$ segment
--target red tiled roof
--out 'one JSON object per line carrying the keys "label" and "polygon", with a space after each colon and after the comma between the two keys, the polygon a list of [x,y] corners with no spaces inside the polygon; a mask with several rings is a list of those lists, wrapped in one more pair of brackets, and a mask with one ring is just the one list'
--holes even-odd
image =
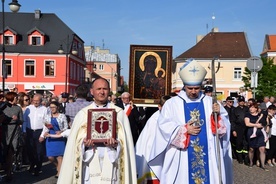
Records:
{"label": "red tiled roof", "polygon": [[246,59],[251,57],[251,54],[247,40],[246,35],[244,32],[210,32],[205,36],[194,46],[177,57],[175,58],[176,60],[180,59],[195,58],[195,59],[202,58],[207,59],[215,57],[223,58],[232,59],[236,58],[237,59],[245,58]]}
{"label": "red tiled roof", "polygon": [[276,51],[276,35],[267,35],[267,43],[268,49],[267,47],[268,50],[266,51]]}

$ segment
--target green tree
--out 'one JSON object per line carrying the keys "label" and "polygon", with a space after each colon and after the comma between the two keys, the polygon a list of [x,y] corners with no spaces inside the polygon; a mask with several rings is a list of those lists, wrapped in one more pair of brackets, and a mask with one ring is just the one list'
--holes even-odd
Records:
{"label": "green tree", "polygon": [[125,80],[124,83],[124,92],[129,92],[129,87],[127,83],[126,82]]}
{"label": "green tree", "polygon": [[[257,99],[261,99],[265,96],[275,96],[276,94],[276,82],[275,84],[276,78],[276,66],[273,62],[273,59],[265,58],[261,58],[263,62],[263,66],[261,70],[258,73],[258,85],[256,89],[255,90],[255,98]],[[251,88],[251,73],[250,71],[246,66],[244,74],[245,76],[242,77],[242,81],[243,81],[245,85],[244,86],[246,90],[251,89],[253,92],[253,88]]]}

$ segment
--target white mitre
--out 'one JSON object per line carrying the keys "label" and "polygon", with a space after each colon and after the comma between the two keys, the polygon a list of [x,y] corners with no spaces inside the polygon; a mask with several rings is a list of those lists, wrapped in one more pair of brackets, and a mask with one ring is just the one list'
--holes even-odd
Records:
{"label": "white mitre", "polygon": [[186,60],[185,64],[180,68],[179,75],[181,79],[182,80],[184,85],[193,86],[200,86],[202,83],[207,73],[207,72],[204,67],[201,66],[196,60],[192,59],[187,59],[189,60]]}

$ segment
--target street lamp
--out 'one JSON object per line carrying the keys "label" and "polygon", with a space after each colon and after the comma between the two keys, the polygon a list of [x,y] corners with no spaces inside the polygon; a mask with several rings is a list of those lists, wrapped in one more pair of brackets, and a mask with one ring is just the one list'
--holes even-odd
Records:
{"label": "street lamp", "polygon": [[[66,46],[66,53],[65,51],[66,56],[65,71],[65,92],[67,93],[68,77],[68,64],[70,49],[70,45],[71,45],[69,41],[69,35],[67,35],[66,44],[65,42]],[[63,45],[61,44],[58,50],[59,55],[60,54],[63,54],[64,52]],[[72,50],[72,54],[75,55],[78,53],[77,50]]]}
{"label": "street lamp", "polygon": [[[6,65],[5,56],[5,29],[5,19],[4,6],[5,0],[2,0],[2,85],[3,95],[5,91],[5,80],[7,77]],[[15,13],[19,11],[21,5],[19,4],[17,0],[12,0],[11,4],[10,2],[9,4],[10,10]]]}

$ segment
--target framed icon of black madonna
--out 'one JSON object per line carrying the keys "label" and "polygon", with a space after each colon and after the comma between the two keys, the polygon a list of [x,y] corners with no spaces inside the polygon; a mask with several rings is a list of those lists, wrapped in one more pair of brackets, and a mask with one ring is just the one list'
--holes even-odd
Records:
{"label": "framed icon of black madonna", "polygon": [[129,91],[132,96],[132,101],[137,104],[158,104],[161,96],[169,95],[171,91],[171,80],[172,50],[172,46],[165,46],[143,45],[130,45],[130,65],[129,87]]}

